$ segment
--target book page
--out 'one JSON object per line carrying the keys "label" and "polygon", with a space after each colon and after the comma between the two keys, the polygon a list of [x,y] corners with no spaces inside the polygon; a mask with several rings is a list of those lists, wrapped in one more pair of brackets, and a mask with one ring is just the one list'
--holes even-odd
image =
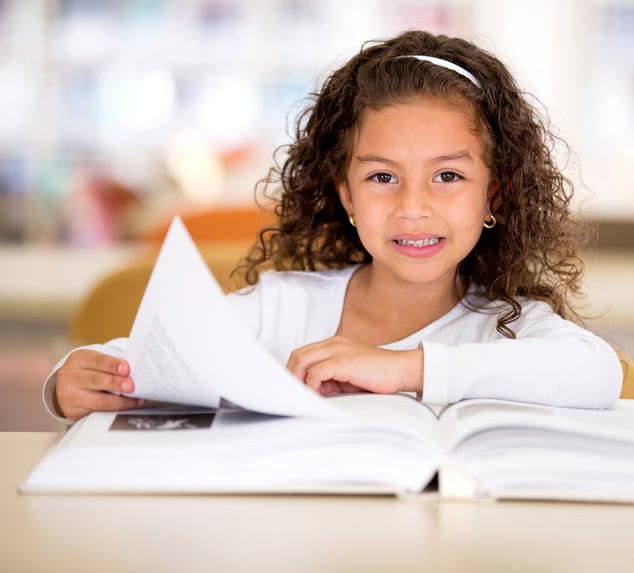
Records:
{"label": "book page", "polygon": [[624,502],[634,502],[634,401],[620,400],[611,409],[599,410],[560,408],[493,400],[469,400],[447,409],[441,418],[441,424],[446,431],[445,439],[451,448],[450,463],[439,472],[441,495],[455,498],[475,496],[496,499],[547,499]]}
{"label": "book page", "polygon": [[502,400],[478,399],[463,401],[445,408],[440,415],[440,423],[444,444],[448,451],[456,447],[456,445],[471,435],[487,430],[498,428],[532,428],[539,430],[576,434],[605,439],[622,440],[634,442],[634,401],[619,400],[613,408],[602,410],[563,408]]}
{"label": "book page", "polygon": [[435,413],[430,407],[417,401],[410,396],[402,394],[383,395],[367,393],[350,393],[330,397],[337,407],[364,423],[391,428],[401,432],[417,436],[419,440],[438,449],[440,442],[440,427]]}
{"label": "book page", "polygon": [[331,417],[342,416],[341,412],[325,399],[296,379],[271,355],[260,344],[246,328],[225,299],[224,292],[215,280],[179,218],[174,218],[160,252],[134,322],[125,355],[131,366],[131,375],[135,382],[135,396],[156,400],[213,407],[218,407],[221,397],[246,409],[277,415]]}

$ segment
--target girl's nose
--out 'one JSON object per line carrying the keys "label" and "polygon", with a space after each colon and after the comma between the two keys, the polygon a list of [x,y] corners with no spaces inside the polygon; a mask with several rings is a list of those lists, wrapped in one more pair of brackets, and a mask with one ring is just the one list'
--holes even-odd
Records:
{"label": "girl's nose", "polygon": [[417,219],[430,217],[433,211],[433,200],[431,190],[424,184],[414,185],[403,186],[399,195],[399,211],[398,213],[401,218],[414,220]]}

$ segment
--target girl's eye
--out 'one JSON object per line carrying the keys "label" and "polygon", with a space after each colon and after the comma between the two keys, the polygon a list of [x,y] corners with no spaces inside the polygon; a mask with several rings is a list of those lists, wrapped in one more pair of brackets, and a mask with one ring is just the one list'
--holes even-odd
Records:
{"label": "girl's eye", "polygon": [[384,184],[388,184],[394,182],[394,178],[390,173],[382,172],[381,173],[377,173],[373,175],[372,175],[370,179],[379,183]]}
{"label": "girl's eye", "polygon": [[443,183],[451,183],[459,181],[461,178],[461,176],[454,172],[449,171],[445,171],[436,176],[434,180],[435,181]]}

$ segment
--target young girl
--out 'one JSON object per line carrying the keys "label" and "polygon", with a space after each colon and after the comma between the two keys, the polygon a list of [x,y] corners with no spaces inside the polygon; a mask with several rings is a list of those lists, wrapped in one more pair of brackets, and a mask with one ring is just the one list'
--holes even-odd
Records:
{"label": "young girl", "polygon": [[[571,296],[579,294],[583,266],[578,256],[582,235],[569,210],[573,186],[559,171],[551,154],[555,141],[500,61],[467,41],[411,31],[383,43],[370,44],[330,76],[297,123],[296,137],[282,166],[271,170],[262,190],[276,201],[277,226],[264,229],[242,268],[251,287],[228,298],[260,341],[303,382],[322,394],[363,391],[381,393],[410,392],[429,403],[444,404],[475,397],[499,398],[563,406],[598,408],[609,406],[619,395],[623,375],[617,356],[608,344],[573,322],[578,318],[571,305]],[[138,406],[138,400],[121,395],[134,390],[133,374],[122,358],[125,338],[103,345],[76,350],[67,357],[46,384],[45,396],[51,411],[72,421],[93,410],[114,410]]]}

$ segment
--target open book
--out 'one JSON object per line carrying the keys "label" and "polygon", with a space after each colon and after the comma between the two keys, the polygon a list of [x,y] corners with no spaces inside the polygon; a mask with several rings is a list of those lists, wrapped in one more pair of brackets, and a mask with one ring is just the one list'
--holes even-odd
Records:
{"label": "open book", "polygon": [[419,403],[407,395],[358,394],[324,398],[306,387],[265,351],[234,314],[179,219],[175,219],[165,240],[133,326],[127,351],[138,396],[175,404],[167,407],[115,413],[92,413],[71,427],[33,470],[19,489],[26,493],[322,493],[432,494],[450,498],[519,499],[557,499],[634,502],[634,401],[619,401],[614,409],[601,411],[564,409],[493,400],[469,400],[438,410]]}

